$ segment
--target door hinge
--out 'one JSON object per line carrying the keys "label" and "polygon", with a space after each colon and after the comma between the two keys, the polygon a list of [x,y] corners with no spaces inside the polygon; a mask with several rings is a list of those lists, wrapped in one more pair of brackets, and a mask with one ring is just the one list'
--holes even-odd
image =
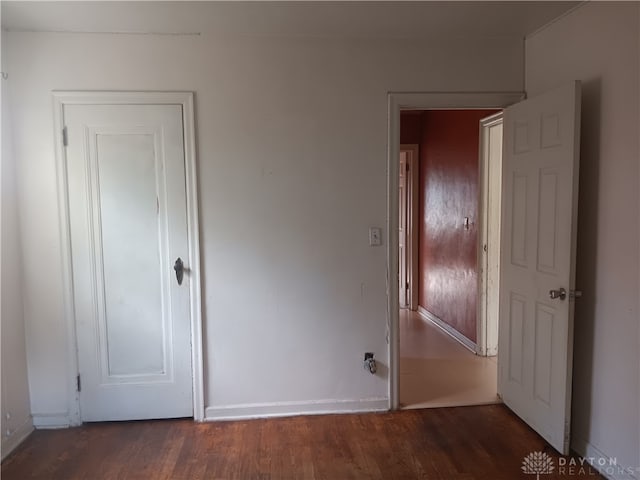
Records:
{"label": "door hinge", "polygon": [[65,125],[62,130],[62,136],[63,146],[68,146],[68,137],[67,128]]}
{"label": "door hinge", "polygon": [[409,282],[406,282],[405,289],[408,291],[410,288]]}
{"label": "door hinge", "polygon": [[80,392],[81,390],[81,378],[79,374],[77,376],[77,391]]}
{"label": "door hinge", "polygon": [[405,168],[407,172],[410,170],[410,166],[409,163],[405,163],[405,167],[407,168]]}

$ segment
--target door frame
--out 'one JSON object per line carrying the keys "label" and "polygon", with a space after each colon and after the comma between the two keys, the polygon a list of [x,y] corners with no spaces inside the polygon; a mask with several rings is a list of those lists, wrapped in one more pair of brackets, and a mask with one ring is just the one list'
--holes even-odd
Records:
{"label": "door frame", "polygon": [[[398,236],[398,200],[398,161],[400,149],[400,110],[445,110],[502,109],[525,98],[525,92],[388,92],[387,183],[387,223],[386,227],[387,253],[387,285],[397,286],[399,281]],[[399,342],[399,295],[398,288],[388,288],[387,306],[389,376],[388,384],[389,410],[395,410],[399,408],[400,347]]]}
{"label": "door frame", "polygon": [[400,151],[405,151],[411,153],[408,157],[409,166],[408,175],[406,176],[407,186],[409,187],[408,204],[407,239],[406,243],[407,251],[407,265],[409,289],[409,310],[416,311],[418,307],[419,263],[419,238],[418,234],[419,230],[419,183],[420,179],[419,158],[419,144],[400,144]]}
{"label": "door frame", "polygon": [[65,105],[179,105],[182,109],[187,213],[188,261],[190,268],[190,308],[193,399],[193,415],[195,421],[204,421],[204,390],[200,260],[195,132],[194,101],[194,92],[88,91],[53,91],[54,132],[58,201],[60,240],[62,259],[62,283],[67,339],[67,380],[69,425],[74,426],[82,424],[80,413],[80,400],[77,388],[77,377],[79,369],[74,302],[68,191],[66,160],[63,129],[64,123],[63,110]]}
{"label": "door frame", "polygon": [[[497,186],[491,179],[496,170],[489,167],[491,160],[489,149],[490,143],[489,139],[490,129],[503,123],[504,113],[501,111],[480,120],[479,183],[479,193],[478,226],[480,246],[478,249],[477,264],[479,266],[478,283],[477,335],[476,352],[479,356],[497,356],[498,336],[498,317],[490,321],[495,322],[495,328],[489,328],[489,321],[488,309],[489,297],[495,295],[495,292],[489,292],[489,285],[493,279],[493,285],[499,284],[499,255],[500,233],[499,226],[501,209],[498,209],[498,225],[492,224],[489,214],[490,206],[495,201],[495,193],[499,194],[497,202],[500,204],[500,191],[491,191],[491,186]],[[484,250],[485,246],[489,246],[490,250],[492,245],[498,245],[498,272],[492,271],[489,267],[489,252]],[[501,181],[498,186],[501,190]]]}

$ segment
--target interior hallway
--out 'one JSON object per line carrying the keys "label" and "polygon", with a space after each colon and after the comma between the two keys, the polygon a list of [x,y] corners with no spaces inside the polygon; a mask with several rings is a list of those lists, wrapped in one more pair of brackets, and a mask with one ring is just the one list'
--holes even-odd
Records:
{"label": "interior hallway", "polygon": [[400,310],[400,403],[402,408],[426,408],[477,405],[499,403],[497,395],[497,357],[479,357],[470,351],[430,322],[426,321],[416,312],[408,310]]}

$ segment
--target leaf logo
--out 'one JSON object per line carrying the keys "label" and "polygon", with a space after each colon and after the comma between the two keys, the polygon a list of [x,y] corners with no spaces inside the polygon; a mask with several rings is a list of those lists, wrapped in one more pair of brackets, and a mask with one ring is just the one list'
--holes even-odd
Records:
{"label": "leaf logo", "polygon": [[541,474],[551,474],[555,468],[553,460],[549,455],[543,452],[532,452],[523,459],[521,470],[526,474],[536,474],[536,480],[539,480]]}

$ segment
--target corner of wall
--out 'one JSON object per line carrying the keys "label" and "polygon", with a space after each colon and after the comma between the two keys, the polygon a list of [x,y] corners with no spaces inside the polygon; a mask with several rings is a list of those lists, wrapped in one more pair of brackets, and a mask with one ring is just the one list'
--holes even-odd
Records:
{"label": "corner of wall", "polygon": [[620,465],[615,456],[609,455],[603,452],[587,441],[581,438],[572,438],[572,449],[588,462],[588,464],[592,466],[593,470],[597,470],[600,474],[609,480],[639,480],[640,467]]}
{"label": "corner of wall", "polygon": [[30,416],[21,426],[16,429],[8,436],[2,435],[2,442],[0,447],[1,453],[1,460],[3,461],[10,454],[34,431],[34,427]]}
{"label": "corner of wall", "polygon": [[[3,459],[21,443],[33,431],[33,423],[30,414],[30,407],[26,353],[22,288],[22,254],[17,203],[19,194],[16,189],[15,174],[16,165],[12,149],[12,135],[8,99],[9,87],[7,78],[1,77],[0,82],[0,98],[2,106],[0,145],[1,156],[0,173],[0,265],[0,327],[2,331],[0,363],[2,381],[1,390],[1,420],[2,426],[1,455]],[[0,70],[5,71],[6,34],[2,31],[2,59]]]}

